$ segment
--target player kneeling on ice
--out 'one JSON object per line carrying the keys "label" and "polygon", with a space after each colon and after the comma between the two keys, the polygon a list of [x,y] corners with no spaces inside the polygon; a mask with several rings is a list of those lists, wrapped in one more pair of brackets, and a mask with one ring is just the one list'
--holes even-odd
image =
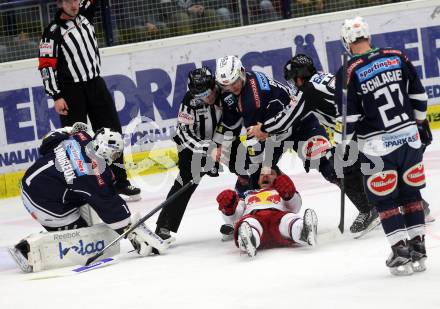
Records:
{"label": "player kneeling on ice", "polygon": [[[30,235],[11,248],[10,252],[23,271],[31,272],[83,263],[90,257],[100,251],[109,243],[130,226],[130,212],[125,202],[117,193],[113,184],[115,177],[108,166],[123,153],[123,142],[121,134],[106,128],[100,129],[93,137],[81,126],[75,124],[73,128],[67,128],[51,132],[44,137],[39,151],[41,156],[26,172],[22,180],[21,196],[26,210],[48,231]],[[142,224],[131,233],[127,237],[140,255],[149,255],[154,247],[161,253],[170,245]],[[79,209],[88,204],[104,223],[91,226],[90,218]],[[119,243],[107,250],[103,257],[119,253]]]}
{"label": "player kneeling on ice", "polygon": [[312,246],[316,245],[317,229],[317,216],[313,209],[306,209],[302,218],[297,214],[301,207],[301,198],[292,181],[287,175],[278,175],[274,169],[263,170],[258,181],[260,190],[248,191],[245,195],[244,201],[240,199],[234,190],[224,190],[216,197],[225,222],[235,226],[234,238],[237,246],[251,257],[255,256],[258,248],[265,248],[281,246],[300,245]]}

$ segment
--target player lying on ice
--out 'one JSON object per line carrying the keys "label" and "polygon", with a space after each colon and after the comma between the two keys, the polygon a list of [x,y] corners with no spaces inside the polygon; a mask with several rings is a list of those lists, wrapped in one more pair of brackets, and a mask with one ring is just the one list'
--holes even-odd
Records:
{"label": "player lying on ice", "polygon": [[303,245],[312,246],[316,245],[317,229],[317,216],[313,209],[306,209],[302,218],[298,215],[302,202],[293,182],[287,175],[279,174],[276,169],[262,169],[258,182],[261,189],[247,192],[244,199],[239,199],[238,194],[232,190],[224,190],[217,197],[219,208],[226,223],[235,226],[234,240],[237,246],[251,257],[255,256],[258,248],[267,248],[281,246]]}
{"label": "player lying on ice", "polygon": [[[72,127],[68,127],[51,132],[45,136],[39,149],[40,156],[34,164],[26,171],[22,181],[21,195],[24,206],[32,216],[37,221],[45,228],[47,232],[36,233],[24,238],[9,251],[24,272],[31,272],[83,263],[90,257],[101,250],[129,227],[131,214],[125,202],[117,193],[113,184],[114,176],[109,165],[123,153],[123,142],[121,134],[106,128],[99,129],[95,134],[87,129],[87,124],[77,123]],[[151,231],[146,225],[142,224],[131,233],[127,237],[139,254],[145,256],[150,254],[155,247],[160,253],[168,248],[169,242],[163,240]],[[79,208],[90,205],[105,224],[91,225],[89,216],[85,216]],[[119,253],[119,243],[109,249],[107,256]]]}

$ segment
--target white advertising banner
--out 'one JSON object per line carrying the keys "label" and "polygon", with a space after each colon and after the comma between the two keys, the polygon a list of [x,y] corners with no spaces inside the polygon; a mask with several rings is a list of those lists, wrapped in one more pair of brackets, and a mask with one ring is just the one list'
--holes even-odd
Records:
{"label": "white advertising banner", "polygon": [[[440,8],[437,1],[415,1],[406,3],[349,12],[344,12],[278,22],[177,38],[117,47],[102,50],[103,57],[103,75],[114,98],[124,130],[126,145],[133,152],[171,145],[170,138],[174,133],[178,108],[186,90],[188,71],[205,64],[214,69],[216,58],[231,54],[239,56],[247,69],[263,71],[283,82],[283,67],[287,60],[297,53],[306,53],[313,58],[318,69],[335,72],[341,64],[341,54],[344,50],[339,37],[342,21],[348,17],[353,17],[358,13],[365,17],[370,26],[373,44],[379,47],[393,47],[403,50],[416,67],[428,94],[430,104],[440,104]],[[59,119],[53,108],[53,101],[45,95],[35,59],[17,63],[0,64],[0,174],[27,168],[38,156],[38,140],[51,129],[59,126]]]}

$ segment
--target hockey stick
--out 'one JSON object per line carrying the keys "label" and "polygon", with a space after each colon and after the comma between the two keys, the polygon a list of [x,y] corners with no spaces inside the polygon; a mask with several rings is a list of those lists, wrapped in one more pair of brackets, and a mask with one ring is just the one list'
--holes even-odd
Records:
{"label": "hockey stick", "polygon": [[130,228],[120,235],[105,247],[99,252],[90,258],[86,261],[85,266],[88,266],[105,253],[105,251],[123,238],[126,238],[128,234],[134,230],[157,212],[175,200],[179,197],[192,186],[195,182],[195,180],[192,180],[186,184],[172,195],[159,205],[147,214],[134,224],[131,225]]}
{"label": "hockey stick", "polygon": [[[344,158],[345,154],[346,145],[345,144],[346,135],[347,113],[347,69],[348,55],[345,51],[343,54],[342,81],[342,146],[342,150],[341,158]],[[340,207],[340,221],[338,227],[341,233],[344,234],[345,207],[345,176],[341,180],[340,190],[341,188]]]}

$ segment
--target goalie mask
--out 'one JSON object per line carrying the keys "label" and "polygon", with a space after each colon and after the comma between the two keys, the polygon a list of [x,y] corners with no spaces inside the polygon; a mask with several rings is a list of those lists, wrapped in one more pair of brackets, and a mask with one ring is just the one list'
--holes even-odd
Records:
{"label": "goalie mask", "polygon": [[371,37],[368,25],[362,17],[358,16],[352,19],[347,19],[343,24],[341,32],[341,36],[342,42],[346,50],[351,54],[350,48],[350,44],[351,44],[362,38],[367,39],[371,43]]}
{"label": "goalie mask", "polygon": [[124,146],[122,137],[120,133],[113,131],[108,128],[100,128],[96,133],[93,139],[93,148],[96,155],[104,159],[109,165],[118,158],[122,155]]}
{"label": "goalie mask", "polygon": [[309,80],[317,71],[314,65],[312,58],[304,54],[298,54],[287,62],[284,67],[284,79],[290,84],[291,83],[295,84],[292,86],[295,86],[297,78],[301,78],[305,80]]}

